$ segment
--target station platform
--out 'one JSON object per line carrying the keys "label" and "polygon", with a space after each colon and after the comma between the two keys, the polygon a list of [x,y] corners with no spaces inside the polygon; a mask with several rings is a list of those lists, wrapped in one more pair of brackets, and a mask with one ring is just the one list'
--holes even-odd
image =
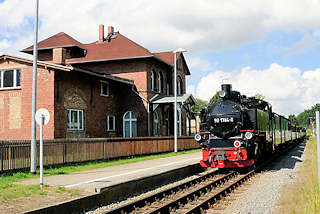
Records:
{"label": "station platform", "polygon": [[[169,157],[155,159],[125,164],[90,170],[59,175],[48,176],[44,177],[44,184],[52,186],[62,186],[66,188],[74,188],[79,189],[88,193],[89,194],[95,193],[99,189],[137,179],[149,176],[155,175],[186,166],[193,164],[199,163],[202,157],[202,152],[196,152],[194,153],[186,154]],[[19,183],[31,185],[34,184],[39,184],[39,179],[28,179]]]}

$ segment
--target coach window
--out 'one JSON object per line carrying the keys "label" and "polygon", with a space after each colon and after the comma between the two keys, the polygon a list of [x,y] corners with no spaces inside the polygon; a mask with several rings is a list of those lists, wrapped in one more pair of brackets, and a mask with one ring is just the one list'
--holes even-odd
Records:
{"label": "coach window", "polygon": [[106,81],[101,81],[101,88],[100,95],[103,96],[107,96],[105,97],[109,96],[109,83]]}
{"label": "coach window", "polygon": [[137,135],[137,119],[133,112],[131,111],[129,111],[125,113],[123,117],[123,136],[126,137],[136,137]]}
{"label": "coach window", "polygon": [[0,71],[0,89],[10,89],[21,88],[21,70],[17,69],[13,70],[4,70]]}
{"label": "coach window", "polygon": [[84,119],[83,110],[71,109],[67,109],[67,118],[68,116],[67,129],[70,130],[83,130],[84,128],[83,123]]}
{"label": "coach window", "polygon": [[111,115],[108,115],[107,118],[107,131],[115,131],[115,116]]}

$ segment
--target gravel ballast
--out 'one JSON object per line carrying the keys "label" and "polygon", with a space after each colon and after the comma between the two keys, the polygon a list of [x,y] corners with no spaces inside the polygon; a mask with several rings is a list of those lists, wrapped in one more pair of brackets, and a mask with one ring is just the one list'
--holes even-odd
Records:
{"label": "gravel ballast", "polygon": [[283,185],[287,185],[293,182],[296,177],[296,173],[300,166],[303,159],[303,154],[305,147],[305,143],[301,143],[301,144],[285,155],[277,160],[256,176],[249,182],[249,184],[239,188],[238,193],[236,196],[231,196],[230,200],[228,200],[228,205],[224,208],[222,213],[249,214],[268,214],[273,213],[280,207],[277,207],[277,203],[280,198],[281,188],[282,190]]}

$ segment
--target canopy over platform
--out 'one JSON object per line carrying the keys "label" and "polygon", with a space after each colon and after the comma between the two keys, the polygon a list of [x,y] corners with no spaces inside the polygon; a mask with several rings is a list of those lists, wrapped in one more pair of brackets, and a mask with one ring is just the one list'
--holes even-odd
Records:
{"label": "canopy over platform", "polygon": [[[172,95],[157,95],[152,98],[151,98],[150,102],[153,104],[167,104],[174,103],[175,101],[175,97]],[[195,98],[190,94],[183,94],[181,95],[177,95],[177,103],[188,104],[193,105],[197,102],[195,102]]]}

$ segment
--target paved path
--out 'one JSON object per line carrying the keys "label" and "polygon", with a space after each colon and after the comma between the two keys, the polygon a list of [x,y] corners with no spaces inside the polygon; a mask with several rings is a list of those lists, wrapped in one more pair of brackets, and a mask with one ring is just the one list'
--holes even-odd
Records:
{"label": "paved path", "polygon": [[[168,171],[195,163],[199,163],[202,156],[200,151],[195,153],[175,156],[144,161],[103,168],[85,171],[70,173],[72,174],[60,175],[48,176],[44,177],[44,184],[47,184],[51,186],[63,186],[67,188],[77,188],[85,191],[89,193],[94,193],[96,188],[105,187],[124,182],[135,179],[153,175]],[[28,179],[21,182],[23,184],[38,184],[40,179]]]}

